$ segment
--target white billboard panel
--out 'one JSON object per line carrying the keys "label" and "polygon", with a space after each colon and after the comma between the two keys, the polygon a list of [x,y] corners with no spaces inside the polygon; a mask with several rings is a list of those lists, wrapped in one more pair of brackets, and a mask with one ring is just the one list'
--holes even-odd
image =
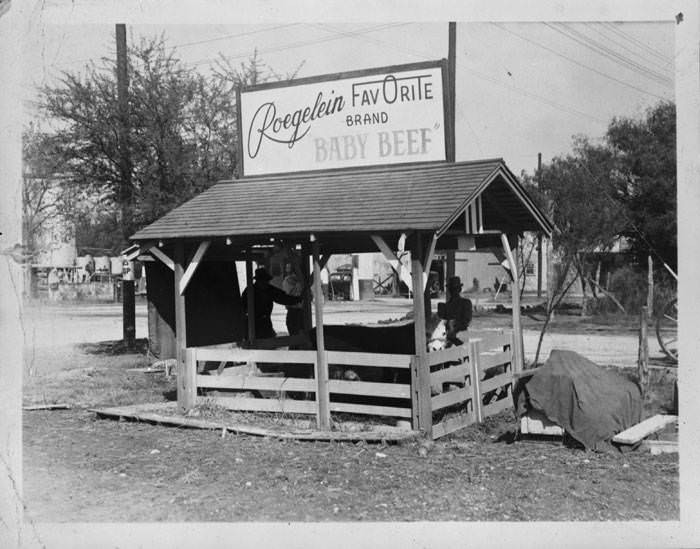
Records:
{"label": "white billboard panel", "polygon": [[241,150],[243,159],[243,171],[245,176],[417,162],[446,160],[445,125],[442,64],[428,63],[341,75],[334,75],[280,85],[263,86],[241,92],[239,97]]}

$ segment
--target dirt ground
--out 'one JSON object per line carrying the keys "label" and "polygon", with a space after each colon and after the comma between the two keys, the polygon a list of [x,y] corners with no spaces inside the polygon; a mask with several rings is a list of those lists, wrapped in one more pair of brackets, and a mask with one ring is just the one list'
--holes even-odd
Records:
{"label": "dirt ground", "polygon": [[[678,454],[652,455],[646,451],[591,453],[554,441],[512,441],[516,424],[511,411],[422,447],[420,441],[390,444],[299,442],[198,430],[95,418],[89,407],[164,401],[173,392],[174,383],[161,374],[144,374],[127,370],[149,364],[143,339],[139,352],[125,354],[119,345],[104,342],[120,338],[119,308],[113,305],[71,306],[26,309],[25,333],[41,334],[41,341],[34,340],[25,360],[24,404],[63,403],[73,406],[67,410],[24,411],[23,443],[25,516],[28,520],[57,522],[186,521],[497,521],[563,520],[572,521],[673,520],[679,519]],[[579,342],[576,351],[594,350],[603,341],[619,341],[623,347],[637,338],[633,322],[609,322],[561,316],[553,327],[553,336]],[[381,301],[364,312],[349,304],[339,304],[327,314],[333,322],[372,321],[401,315]],[[645,408],[648,416],[670,404],[675,370],[661,368],[653,371],[651,392]],[[474,319],[484,326],[507,325],[508,315],[494,313]],[[136,336],[145,338],[145,313],[140,305]],[[536,319],[526,319],[526,333],[536,329]],[[625,365],[631,359],[624,354],[619,361]]]}

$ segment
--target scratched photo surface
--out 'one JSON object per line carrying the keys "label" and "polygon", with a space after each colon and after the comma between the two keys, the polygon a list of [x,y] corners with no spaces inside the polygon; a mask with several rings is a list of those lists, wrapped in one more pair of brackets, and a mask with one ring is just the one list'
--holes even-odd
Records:
{"label": "scratched photo surface", "polygon": [[[370,368],[330,365],[328,386],[349,391],[350,398],[330,397],[329,431],[341,434],[334,440],[308,435],[319,431],[311,374],[289,374],[289,369],[222,359],[200,362],[200,375],[258,375],[266,388],[236,389],[236,397],[264,407],[259,412],[229,411],[216,402],[223,393],[206,379],[187,414],[179,414],[177,308],[187,303],[188,339],[228,344],[227,332],[249,337],[243,294],[254,267],[265,266],[279,291],[290,291],[289,269],[300,276],[300,299],[324,294],[321,312],[308,300],[308,319],[327,324],[326,353],[368,353],[378,345],[421,345],[436,353],[435,340],[449,341],[449,324],[440,324],[451,276],[460,276],[460,293],[473,305],[473,319],[461,338],[487,341],[487,334],[521,332],[520,352],[514,339],[499,351],[527,367],[543,364],[555,349],[571,350],[593,362],[604,374],[634,386],[641,350],[639,303],[646,298],[646,258],[643,275],[615,273],[633,253],[621,243],[590,251],[586,284],[576,282],[560,310],[544,323],[558,255],[510,222],[512,203],[494,203],[485,173],[471,202],[448,179],[425,200],[425,217],[441,202],[465,210],[451,219],[465,233],[431,244],[400,232],[376,238],[370,225],[355,227],[370,244],[334,253],[330,244],[314,257],[313,217],[300,220],[299,235],[266,235],[244,242],[232,234],[187,237],[180,258],[174,237],[135,240],[131,237],[224,180],[233,186],[299,181],[268,202],[292,204],[301,191],[320,212],[336,211],[339,219],[383,209],[393,212],[421,192],[418,172],[449,164],[491,166],[533,216],[556,234],[557,205],[538,203],[539,176],[586,150],[610,156],[639,153],[660,182],[675,165],[677,22],[671,9],[665,21],[563,20],[470,22],[457,20],[451,42],[448,20],[408,20],[302,21],[306,18],[238,23],[158,24],[127,20],[121,46],[117,19],[57,22],[39,12],[24,27],[17,81],[21,99],[22,197],[14,212],[22,227],[1,243],[22,297],[21,486],[25,540],[39,547],[58,537],[43,524],[139,523],[273,524],[269,536],[285,523],[340,527],[448,522],[475,525],[558,523],[602,523],[601,538],[629,521],[660,526],[653,541],[663,547],[681,516],[677,421],[667,421],[647,437],[659,445],[590,448],[554,429],[539,437],[536,430],[553,422],[521,417],[511,387],[497,413],[483,415],[484,394],[475,410],[471,382],[456,382],[446,373],[424,393],[435,404],[469,391],[465,425],[441,436],[458,418],[431,415],[440,438],[412,436],[411,379]],[[639,419],[677,414],[677,365],[650,320],[647,336],[647,389],[639,405]],[[427,249],[420,266],[430,308],[421,313],[425,333],[394,341],[388,331],[370,331],[336,349],[344,325],[390,326],[417,321],[409,250]],[[677,259],[661,239],[651,244],[657,290],[653,306],[664,307],[676,297]],[[290,334],[290,302],[276,301],[268,320],[279,338]],[[186,230],[205,230],[209,220],[224,213],[186,207]],[[676,223],[675,172],[659,201],[675,212],[658,211],[659,223]],[[513,249],[522,284],[517,322],[506,247]],[[576,194],[571,209],[606,208],[616,197]],[[363,169],[383,193],[372,192],[358,211],[343,210],[361,201]],[[259,199],[238,216],[247,222],[263,217],[269,204]],[[99,414],[94,411],[138,409],[160,421]],[[399,192],[389,192],[383,171],[405,170]],[[319,342],[310,330],[311,343],[286,342],[283,348],[316,353]],[[374,396],[359,402],[353,383],[378,386]],[[396,417],[334,411],[340,410],[392,408]],[[331,196],[322,186],[339,173],[348,174]],[[206,429],[167,425],[169,418],[188,419]],[[125,80],[120,85],[118,50],[125,44]],[[613,131],[626,131],[642,145],[631,147]],[[634,304],[625,284],[645,286]],[[299,390],[282,389],[277,378],[292,379]],[[518,384],[510,361],[501,374]],[[441,534],[456,542],[459,531],[447,528]],[[606,301],[606,311],[591,309],[594,300]],[[278,412],[258,402],[281,401]],[[675,346],[676,324],[664,342]],[[330,231],[326,243],[342,242]]]}

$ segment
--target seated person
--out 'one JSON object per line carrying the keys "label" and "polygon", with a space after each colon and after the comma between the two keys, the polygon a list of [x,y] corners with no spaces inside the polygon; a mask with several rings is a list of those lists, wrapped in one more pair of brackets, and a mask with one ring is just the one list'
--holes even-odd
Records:
{"label": "seated person", "polygon": [[438,307],[438,316],[446,322],[448,346],[455,345],[462,345],[463,341],[457,337],[458,332],[467,330],[472,319],[472,303],[469,299],[461,297],[460,293],[463,286],[461,280],[458,276],[453,276],[448,279],[446,287],[446,293],[447,297],[446,302]]}

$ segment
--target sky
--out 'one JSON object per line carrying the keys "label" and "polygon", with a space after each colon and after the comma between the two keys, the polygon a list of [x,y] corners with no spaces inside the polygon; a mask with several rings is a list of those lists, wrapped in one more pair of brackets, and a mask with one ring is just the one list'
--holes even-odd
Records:
{"label": "sky", "polygon": [[[613,116],[642,116],[646,109],[663,99],[674,99],[673,75],[674,29],[672,22],[646,23],[457,23],[457,57],[456,160],[502,157],[517,175],[523,170],[530,172],[537,166],[537,154],[542,152],[543,162],[571,150],[572,135],[583,134],[595,139],[602,137]],[[296,72],[300,77],[447,58],[448,23],[402,22],[332,23],[295,22],[254,25],[127,25],[127,40],[132,43],[161,34],[185,64],[207,74],[221,54],[236,64],[246,61],[256,49],[268,69],[282,75]],[[27,119],[38,116],[32,102],[36,85],[56,83],[61,71],[80,72],[88,61],[115,55],[114,24],[57,24],[41,21],[36,32],[27,37],[24,52],[22,81]]]}
{"label": "sky", "polygon": [[[536,169],[538,153],[542,153],[543,162],[570,151],[573,135],[583,134],[597,140],[603,136],[610,120],[616,116],[641,117],[646,109],[661,100],[674,99],[674,25],[670,22],[588,22],[470,23],[457,21],[456,94],[456,160],[502,157],[516,174]],[[296,72],[301,77],[446,58],[448,46],[448,22],[385,21],[345,23],[279,21],[266,24],[231,25],[225,24],[127,24],[127,40],[132,43],[161,34],[185,64],[207,74],[220,54],[229,58],[235,64],[246,61],[256,49],[263,63],[280,76]],[[79,72],[91,60],[115,56],[114,23],[57,24],[42,17],[34,23],[35,31],[25,35],[22,82],[26,120],[38,116],[33,101],[36,85],[56,83],[61,71]]]}

